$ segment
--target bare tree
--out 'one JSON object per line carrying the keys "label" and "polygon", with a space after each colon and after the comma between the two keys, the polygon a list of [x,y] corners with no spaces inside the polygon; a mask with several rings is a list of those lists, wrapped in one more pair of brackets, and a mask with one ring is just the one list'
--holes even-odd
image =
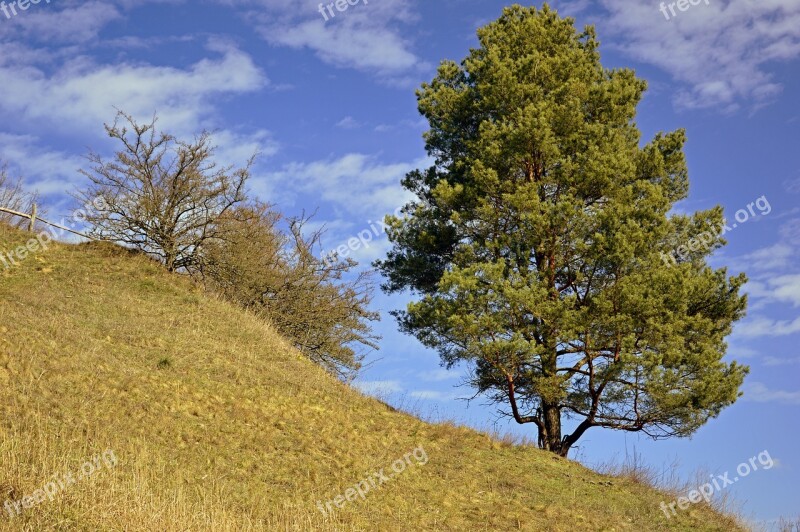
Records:
{"label": "bare tree", "polygon": [[87,158],[92,164],[89,171],[80,172],[91,180],[91,186],[78,194],[78,199],[86,202],[101,196],[108,207],[89,214],[86,221],[92,226],[90,236],[131,246],[161,259],[169,271],[192,271],[198,269],[202,246],[217,235],[217,220],[236,205],[245,200],[245,187],[255,155],[242,168],[220,167],[213,160],[214,150],[209,133],[204,131],[190,142],[177,139],[169,134],[156,131],[157,116],[148,124],[139,124],[128,114],[119,110],[113,124],[104,126],[110,138],[119,140],[123,146],[111,161],[105,161],[98,153],[90,152]]}
{"label": "bare tree", "polygon": [[[36,194],[26,192],[23,188],[21,178],[14,179],[9,174],[6,164],[0,164],[0,207],[2,207],[24,213],[30,213],[33,205],[37,199]],[[0,212],[0,222],[19,227],[27,226],[28,220],[6,213]]]}

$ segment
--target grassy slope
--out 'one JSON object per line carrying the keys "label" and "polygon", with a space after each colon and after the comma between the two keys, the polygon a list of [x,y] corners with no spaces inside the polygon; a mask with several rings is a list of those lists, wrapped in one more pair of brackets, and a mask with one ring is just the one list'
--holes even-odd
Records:
{"label": "grassy slope", "polygon": [[[699,505],[668,521],[659,509],[659,503],[672,497],[628,480],[602,477],[575,463],[528,447],[511,446],[464,428],[426,423],[364,396],[332,378],[291,349],[261,321],[224,302],[206,296],[186,280],[167,274],[147,259],[109,245],[89,244],[79,246],[57,245],[0,274],[0,505],[12,491],[16,499],[44,485],[55,473],[79,469],[82,463],[106,449],[113,449],[119,465],[98,472],[10,521],[1,507],[0,530],[334,530],[657,530],[661,529],[718,530],[734,528],[733,522]],[[389,465],[421,444],[430,459],[425,466],[413,465],[392,481],[326,518],[317,510],[316,500],[329,500],[371,473]],[[0,253],[24,240],[24,234],[0,227]]]}

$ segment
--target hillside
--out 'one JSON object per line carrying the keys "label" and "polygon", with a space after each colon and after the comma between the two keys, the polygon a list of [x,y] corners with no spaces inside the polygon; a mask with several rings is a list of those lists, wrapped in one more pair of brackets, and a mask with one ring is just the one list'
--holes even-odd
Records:
{"label": "hillside", "polygon": [[[427,423],[393,409],[342,384],[299,355],[258,319],[224,302],[209,297],[185,279],[167,273],[147,258],[111,245],[55,245],[7,270],[0,264],[0,504],[32,494],[66,472],[79,472],[88,460],[93,474],[58,488],[55,494],[12,517],[1,507],[0,530],[731,530],[736,524],[698,504],[667,520],[658,505],[675,497],[627,480],[600,476],[578,464],[529,447],[513,446],[465,428]],[[383,468],[394,477],[324,517],[317,505],[335,497]],[[0,254],[29,239],[29,235],[0,226]],[[392,472],[392,464],[407,457],[401,473]]]}

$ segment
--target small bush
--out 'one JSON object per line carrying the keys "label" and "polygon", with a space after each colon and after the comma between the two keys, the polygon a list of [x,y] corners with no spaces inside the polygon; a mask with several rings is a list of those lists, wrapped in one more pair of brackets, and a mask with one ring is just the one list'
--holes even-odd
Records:
{"label": "small bush", "polygon": [[372,295],[372,285],[367,274],[351,274],[356,262],[349,259],[344,261],[329,257],[324,260],[319,257],[321,231],[305,234],[307,218],[284,218],[265,204],[255,203],[234,209],[219,221],[219,237],[208,243],[204,251],[200,274],[206,286],[246,308],[266,317],[275,328],[309,358],[341,377],[350,377],[360,366],[364,348],[376,348],[376,339],[368,322],[379,319],[379,314],[368,310]]}

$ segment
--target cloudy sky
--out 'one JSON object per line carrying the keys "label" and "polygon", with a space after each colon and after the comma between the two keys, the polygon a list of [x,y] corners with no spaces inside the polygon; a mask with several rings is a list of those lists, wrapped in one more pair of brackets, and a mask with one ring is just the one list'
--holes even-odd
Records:
{"label": "cloudy sky", "polygon": [[[157,113],[161,127],[182,137],[213,129],[221,161],[241,165],[255,150],[260,152],[251,191],[290,214],[318,210],[316,221],[327,225],[325,245],[332,249],[370,227],[408,200],[398,181],[408,171],[428,164],[421,137],[426,125],[417,114],[413,89],[433,76],[436,65],[445,58],[459,60],[476,44],[475,29],[500,15],[504,2],[489,0],[362,0],[334,17],[320,14],[317,0],[137,0],[91,1],[48,0],[0,13],[0,159],[43,196],[52,218],[67,216],[73,207],[68,192],[84,183],[78,171],[89,148],[105,154],[114,148],[102,129],[119,107],[143,120]],[[798,511],[800,461],[796,455],[800,401],[800,316],[800,162],[797,157],[800,126],[800,3],[795,0],[701,0],[684,11],[650,0],[553,1],[560,12],[597,27],[606,67],[634,67],[650,86],[637,121],[647,139],[658,131],[686,127],[692,195],[679,206],[684,213],[722,203],[732,224],[738,211],[762,199],[728,236],[729,244],[713,261],[750,275],[751,310],[731,339],[729,356],[752,366],[742,400],[704,427],[693,439],[655,443],[636,436],[589,431],[575,456],[591,465],[636,452],[656,468],[678,461],[684,474],[701,469],[722,474],[766,449],[779,465],[753,474],[728,488],[751,517],[765,522]],[[478,400],[466,403],[470,390],[457,387],[461,373],[439,369],[437,355],[398,333],[387,312],[404,304],[403,298],[378,296],[374,306],[384,312],[382,350],[372,354],[358,386],[434,418],[452,418],[479,427],[533,436],[533,428],[511,426]],[[380,235],[352,255],[366,265],[386,250],[386,240]]]}

